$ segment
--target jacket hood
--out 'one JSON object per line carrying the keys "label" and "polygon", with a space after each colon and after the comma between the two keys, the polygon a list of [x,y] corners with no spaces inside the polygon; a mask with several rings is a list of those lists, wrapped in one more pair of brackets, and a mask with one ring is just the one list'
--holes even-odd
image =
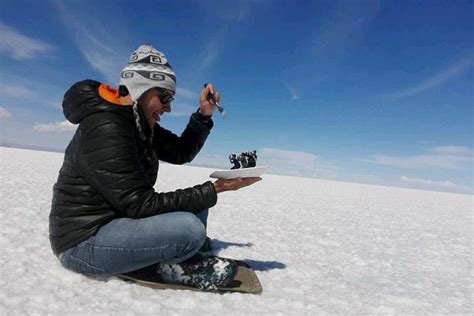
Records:
{"label": "jacket hood", "polygon": [[76,83],[65,93],[62,105],[64,114],[67,120],[74,124],[81,123],[79,122],[89,115],[99,112],[115,112],[126,116],[133,119],[132,106],[118,106],[103,99],[99,94],[99,88],[101,84],[100,82],[93,80],[85,80]]}

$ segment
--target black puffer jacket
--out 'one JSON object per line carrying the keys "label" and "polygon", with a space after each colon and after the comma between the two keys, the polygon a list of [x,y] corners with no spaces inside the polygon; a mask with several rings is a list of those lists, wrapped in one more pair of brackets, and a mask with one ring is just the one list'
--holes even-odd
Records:
{"label": "black puffer jacket", "polygon": [[[113,219],[121,217],[141,218],[174,211],[188,211],[196,213],[216,205],[217,195],[211,181],[194,187],[167,193],[156,193],[153,187],[157,178],[158,166],[158,159],[175,164],[182,164],[191,161],[202,147],[213,125],[212,120],[207,120],[196,112],[192,115],[186,128],[180,137],[157,125],[151,130],[145,123],[139,123],[144,133],[139,133],[131,106],[117,106],[101,98],[98,92],[100,82],[88,80],[74,84],[64,96],[63,108],[66,118],[73,123],[80,123],[73,138],[65,151],[64,161],[56,184],[54,185],[52,205],[49,221],[50,240],[54,253],[58,254],[96,234],[98,229]],[[145,122],[140,112],[141,122]]]}

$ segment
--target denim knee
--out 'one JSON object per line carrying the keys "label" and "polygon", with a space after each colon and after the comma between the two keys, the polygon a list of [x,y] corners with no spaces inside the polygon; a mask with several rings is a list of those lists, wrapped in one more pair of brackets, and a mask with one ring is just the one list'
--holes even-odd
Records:
{"label": "denim knee", "polygon": [[63,256],[60,262],[63,267],[69,270],[89,276],[95,276],[110,275],[109,271],[101,267],[96,266],[95,260],[93,260],[94,254],[93,243],[94,245],[95,236],[93,236],[88,239],[73,247],[64,252]]}
{"label": "denim knee", "polygon": [[184,212],[180,212],[175,214],[176,216],[176,220],[179,224],[181,231],[179,238],[180,239],[187,244],[185,252],[193,252],[193,254],[198,251],[203,244],[205,240],[206,236],[206,229],[204,225],[200,219],[195,215],[191,213]]}

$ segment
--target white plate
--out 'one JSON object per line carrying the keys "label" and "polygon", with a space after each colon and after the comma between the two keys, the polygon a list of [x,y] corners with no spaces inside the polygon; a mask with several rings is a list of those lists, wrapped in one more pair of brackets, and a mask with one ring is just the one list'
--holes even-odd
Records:
{"label": "white plate", "polygon": [[210,177],[212,178],[225,179],[231,179],[241,177],[243,178],[248,177],[259,177],[265,173],[269,170],[269,166],[258,166],[260,167],[245,168],[230,170],[217,170],[212,173],[211,173]]}

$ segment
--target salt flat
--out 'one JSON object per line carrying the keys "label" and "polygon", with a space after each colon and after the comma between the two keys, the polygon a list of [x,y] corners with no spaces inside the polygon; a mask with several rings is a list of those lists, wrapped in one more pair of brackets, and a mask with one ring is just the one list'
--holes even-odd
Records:
{"label": "salt flat", "polygon": [[[208,232],[221,256],[245,260],[256,269],[264,289],[262,295],[224,294],[148,289],[112,278],[106,281],[94,280],[63,269],[50,250],[48,235],[48,218],[53,186],[63,159],[63,154],[0,147],[1,199],[1,251],[0,310],[2,314],[20,313],[61,314],[65,312],[83,313],[172,314],[277,314],[281,315],[407,313],[416,314],[439,313],[473,313],[473,254],[472,250],[473,196],[270,175],[265,175],[263,181],[241,191],[220,193],[217,205],[210,212]],[[157,191],[167,191],[190,186],[207,181],[212,169],[162,164],[156,187]]]}

